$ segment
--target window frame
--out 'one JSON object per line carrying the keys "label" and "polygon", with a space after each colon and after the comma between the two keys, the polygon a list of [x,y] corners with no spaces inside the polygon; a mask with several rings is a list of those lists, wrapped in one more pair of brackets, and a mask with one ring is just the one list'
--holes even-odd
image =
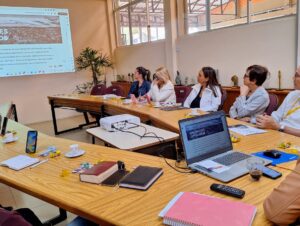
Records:
{"label": "window frame", "polygon": [[[188,20],[189,16],[188,13],[188,9],[189,5],[188,0],[185,0],[184,5],[184,24],[185,28],[184,29],[185,35],[191,35],[198,34],[203,32],[207,32],[212,30],[225,29],[229,27],[231,27],[242,26],[248,24],[252,24],[270,20],[298,15],[299,0],[296,1],[296,9],[295,13],[280,16],[276,16],[264,19],[252,21],[251,18],[254,15],[251,11],[251,0],[247,0],[247,12],[246,19],[247,17],[247,22],[245,23],[230,25],[212,29],[211,22],[211,15],[216,15],[210,13],[210,0],[205,0],[206,8],[205,6],[206,12],[206,20],[205,24],[206,29],[195,32],[193,32],[189,33],[189,29]],[[236,8],[237,6],[237,1],[239,1],[240,0],[235,0]],[[222,15],[224,14],[220,14],[218,15]]]}
{"label": "window frame", "polygon": [[[150,21],[149,4],[149,0],[129,0],[128,3],[121,6],[117,6],[118,0],[114,0],[113,3],[113,13],[115,22],[115,26],[117,45],[118,47],[127,46],[137,45],[154,42],[165,40],[165,38],[163,39],[151,40],[151,26]],[[131,7],[141,2],[145,2],[146,8],[145,6],[146,11],[147,23],[147,38],[148,40],[143,42],[141,39],[139,43],[133,43],[132,21],[131,14]],[[128,25],[129,31],[129,44],[124,44],[122,43],[121,30],[120,18],[118,15],[119,12],[120,14],[120,10],[124,9],[127,8],[128,13],[128,17],[129,27]],[[164,5],[164,0],[162,0],[162,4]],[[164,23],[164,30],[165,28],[165,21]]]}

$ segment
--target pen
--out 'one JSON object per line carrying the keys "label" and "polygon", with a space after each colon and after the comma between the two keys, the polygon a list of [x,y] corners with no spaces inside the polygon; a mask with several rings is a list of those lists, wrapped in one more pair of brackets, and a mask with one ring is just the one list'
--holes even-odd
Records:
{"label": "pen", "polygon": [[44,159],[46,160],[43,160],[31,166],[30,168],[33,168],[39,165],[48,161],[48,159]]}

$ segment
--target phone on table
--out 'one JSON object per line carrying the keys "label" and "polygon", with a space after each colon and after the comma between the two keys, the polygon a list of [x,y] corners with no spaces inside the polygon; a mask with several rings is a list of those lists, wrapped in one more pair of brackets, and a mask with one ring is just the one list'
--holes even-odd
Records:
{"label": "phone on table", "polygon": [[38,132],[35,130],[31,130],[29,131],[28,131],[27,135],[26,150],[25,148],[26,153],[34,153],[36,152],[37,142]]}
{"label": "phone on table", "polygon": [[275,170],[264,166],[262,170],[263,175],[272,179],[276,179],[282,176],[282,173],[279,172]]}
{"label": "phone on table", "polygon": [[114,186],[118,184],[121,179],[129,173],[129,171],[125,170],[119,170],[113,174],[102,182],[101,185],[112,186]]}

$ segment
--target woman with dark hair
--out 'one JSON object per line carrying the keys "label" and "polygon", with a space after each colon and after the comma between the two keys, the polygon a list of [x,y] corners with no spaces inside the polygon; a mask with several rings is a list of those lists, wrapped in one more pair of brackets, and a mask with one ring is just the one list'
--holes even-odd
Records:
{"label": "woman with dark hair", "polygon": [[145,95],[149,91],[151,86],[150,79],[150,71],[146,69],[143,67],[137,67],[134,74],[134,78],[135,80],[132,84],[130,90],[128,94],[128,98],[130,98],[132,94],[133,95],[136,97],[140,97]]}
{"label": "woman with dark hair", "polygon": [[219,84],[217,79],[215,70],[213,68],[209,67],[204,67],[199,71],[198,78],[198,84],[194,85],[191,92],[185,101],[184,104],[185,107],[195,108],[199,108],[204,111],[217,111],[221,103],[221,96],[222,98],[221,88]]}
{"label": "woman with dark hair", "polygon": [[240,88],[240,96],[236,98],[235,102],[233,104],[230,109],[229,113],[231,118],[235,118],[247,122],[256,123],[256,116],[260,115],[264,113],[269,104],[269,97],[268,93],[262,85],[265,81],[269,72],[267,68],[259,65],[253,65],[248,67],[244,76],[244,84]]}

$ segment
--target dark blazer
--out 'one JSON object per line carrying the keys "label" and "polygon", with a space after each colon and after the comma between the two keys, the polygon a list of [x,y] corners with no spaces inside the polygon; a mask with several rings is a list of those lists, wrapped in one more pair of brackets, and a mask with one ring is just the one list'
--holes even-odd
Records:
{"label": "dark blazer", "polygon": [[130,90],[128,94],[128,98],[130,98],[130,95],[133,94],[134,94],[136,98],[137,97],[142,96],[148,93],[150,89],[151,85],[152,84],[148,81],[144,80],[141,86],[139,88],[139,82],[137,81],[133,82],[130,88]]}

